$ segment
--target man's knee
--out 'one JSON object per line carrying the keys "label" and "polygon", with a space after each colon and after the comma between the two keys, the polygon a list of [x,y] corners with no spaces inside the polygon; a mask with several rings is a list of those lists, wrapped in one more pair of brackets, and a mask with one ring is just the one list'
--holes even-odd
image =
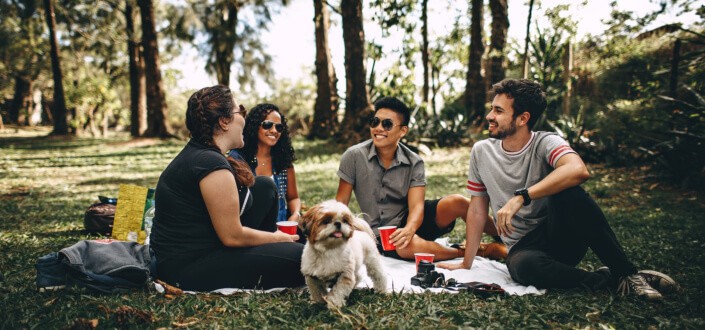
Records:
{"label": "man's knee", "polygon": [[534,285],[539,287],[543,287],[541,284],[545,278],[545,269],[546,257],[533,251],[520,251],[510,256],[507,260],[507,266],[512,279],[519,283],[526,285]]}
{"label": "man's knee", "polygon": [[454,219],[458,217],[465,217],[470,201],[467,197],[459,194],[453,194],[444,197],[440,200],[437,209],[438,214],[448,215],[452,215]]}

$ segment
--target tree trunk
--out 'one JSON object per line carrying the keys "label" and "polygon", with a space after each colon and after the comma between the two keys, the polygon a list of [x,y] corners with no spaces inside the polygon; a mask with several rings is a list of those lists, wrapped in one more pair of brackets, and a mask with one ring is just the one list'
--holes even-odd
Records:
{"label": "tree trunk", "polygon": [[30,101],[30,87],[31,83],[26,77],[18,76],[15,77],[15,89],[14,96],[12,100],[8,109],[8,123],[20,124],[20,116],[21,110],[27,108]]}
{"label": "tree trunk", "polygon": [[373,113],[366,84],[366,71],[364,63],[365,57],[365,39],[363,27],[362,6],[361,0],[347,0],[341,2],[341,10],[345,51],[346,88],[345,113],[343,127],[341,131],[340,140],[349,144],[360,141],[369,134],[364,134],[367,127],[367,119]]}
{"label": "tree trunk", "polygon": [[571,79],[571,75],[573,63],[572,46],[569,40],[565,46],[565,50],[563,56],[563,80],[565,91],[563,97],[562,107],[563,109],[563,114],[570,117],[571,109],[572,83]]}
{"label": "tree trunk", "polygon": [[482,57],[484,53],[484,44],[482,36],[483,24],[483,9],[484,5],[483,0],[472,0],[471,17],[471,40],[470,44],[468,68],[466,79],[466,86],[464,104],[466,109],[468,122],[477,125],[481,122],[485,112],[484,106],[486,99],[486,92],[482,72]]}
{"label": "tree trunk", "polygon": [[335,130],[337,126],[337,115],[339,104],[336,85],[337,79],[332,62],[328,40],[328,32],[330,24],[328,10],[323,0],[314,0],[314,15],[316,46],[316,57],[317,93],[314,110],[314,117],[308,137],[309,139],[322,138],[329,138]]}
{"label": "tree trunk", "polygon": [[145,82],[144,61],[139,42],[134,29],[134,21],[133,6],[129,0],[126,5],[125,13],[126,21],[126,29],[128,40],[130,95],[131,100],[130,107],[130,130],[131,136],[135,137],[142,136],[145,132],[147,128],[146,93]]}
{"label": "tree trunk", "polygon": [[163,84],[160,69],[159,51],[155,26],[155,17],[153,4],[151,0],[138,0],[138,4],[140,8],[144,52],[147,102],[148,115],[147,117],[148,125],[144,135],[154,137],[168,137],[172,136],[168,120],[168,110],[166,105]]}
{"label": "tree trunk", "polygon": [[[234,60],[234,49],[237,39],[236,28],[238,21],[238,13],[239,9],[237,1],[233,0],[222,0],[216,2],[215,15],[219,24],[205,27],[209,32],[213,51],[215,59],[214,66],[218,83],[229,87],[231,72],[231,67]],[[210,13],[210,9],[207,8],[208,12],[207,17],[213,17]]]}
{"label": "tree trunk", "polygon": [[682,43],[681,39],[676,39],[673,47],[671,65],[671,70],[669,80],[669,96],[673,98],[677,98],[677,89],[679,73],[678,68],[680,60],[680,52]]}
{"label": "tree trunk", "polygon": [[490,0],[489,5],[492,16],[491,33],[489,57],[489,66],[490,68],[487,81],[491,84],[489,85],[499,82],[505,78],[505,68],[504,64],[505,60],[505,50],[507,37],[507,33],[509,25],[507,0]]}
{"label": "tree trunk", "polygon": [[46,13],[46,18],[49,29],[49,33],[51,52],[51,58],[54,86],[53,99],[54,111],[53,115],[54,119],[54,128],[52,134],[55,135],[68,135],[69,133],[67,119],[67,113],[62,80],[63,78],[60,65],[60,59],[56,34],[56,24],[54,10],[52,0],[44,0],[44,4]]}
{"label": "tree trunk", "polygon": [[527,22],[525,41],[523,57],[522,74],[522,78],[527,79],[528,78],[529,64],[528,57],[528,53],[530,38],[530,29],[534,0],[530,0],[529,5],[528,17]]}
{"label": "tree trunk", "polygon": [[429,98],[429,52],[428,29],[428,18],[427,14],[428,4],[428,0],[422,0],[422,10],[421,14],[422,26],[421,30],[422,32],[422,43],[421,48],[422,56],[423,78],[423,84],[421,93],[422,103],[426,106],[428,106]]}

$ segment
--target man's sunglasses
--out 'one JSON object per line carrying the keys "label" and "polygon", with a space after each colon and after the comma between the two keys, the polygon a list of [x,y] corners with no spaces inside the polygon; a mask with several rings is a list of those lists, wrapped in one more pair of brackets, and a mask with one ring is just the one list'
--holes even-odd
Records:
{"label": "man's sunglasses", "polygon": [[375,117],[369,120],[370,127],[373,128],[377,127],[381,122],[383,129],[387,131],[391,131],[393,127],[398,126],[406,126],[404,125],[395,125],[392,120],[388,118],[383,120],[378,117],[375,116]]}
{"label": "man's sunglasses", "polygon": [[266,130],[270,130],[273,126],[274,127],[276,131],[280,133],[283,131],[284,127],[285,126],[281,123],[275,123],[271,121],[267,120],[262,122],[261,122],[260,126],[264,129]]}

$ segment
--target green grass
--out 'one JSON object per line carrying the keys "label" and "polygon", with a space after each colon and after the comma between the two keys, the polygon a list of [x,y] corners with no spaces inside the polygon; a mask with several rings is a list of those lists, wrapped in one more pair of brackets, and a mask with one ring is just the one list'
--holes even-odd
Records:
{"label": "green grass", "polygon": [[[0,132],[0,328],[64,328],[96,320],[100,328],[128,327],[151,328],[189,326],[193,328],[589,328],[705,328],[705,253],[705,205],[701,192],[684,191],[644,175],[640,169],[610,169],[592,165],[593,179],[585,186],[602,207],[624,247],[639,267],[663,270],[685,286],[683,293],[669,295],[662,303],[648,303],[629,297],[618,297],[606,292],[590,293],[579,290],[550,290],[546,295],[481,299],[469,294],[398,294],[378,295],[365,290],[356,290],[340,313],[327,311],[324,306],[310,304],[306,293],[291,290],[276,294],[184,295],[170,298],[146,288],[123,294],[99,294],[79,289],[44,294],[36,293],[34,263],[38,257],[70,245],[81,239],[96,238],[81,233],[83,211],[100,195],[115,196],[121,183],[155,186],[161,171],[182,147],[184,141],[130,140],[126,137],[106,139],[68,139],[43,137],[47,130]],[[305,204],[309,206],[334,196],[338,180],[335,174],[342,148],[331,143],[296,140],[298,185]],[[433,157],[427,157],[428,197],[434,198],[453,193],[462,193],[465,185],[469,148],[435,150]],[[580,267],[591,270],[600,266],[596,256],[589,254]],[[454,239],[461,239],[464,228],[461,222],[452,233]]]}

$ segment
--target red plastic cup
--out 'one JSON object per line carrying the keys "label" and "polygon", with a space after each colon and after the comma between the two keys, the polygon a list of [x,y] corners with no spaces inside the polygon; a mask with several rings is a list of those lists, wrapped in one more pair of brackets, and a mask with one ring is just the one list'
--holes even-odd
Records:
{"label": "red plastic cup", "polygon": [[418,272],[418,266],[421,260],[425,260],[431,263],[433,263],[433,262],[435,255],[430,253],[415,253],[415,260],[417,272]]}
{"label": "red plastic cup", "polygon": [[391,234],[395,231],[397,227],[395,226],[384,226],[378,228],[380,234],[380,238],[382,245],[384,251],[388,251],[395,250],[396,248],[389,240]]}
{"label": "red plastic cup", "polygon": [[277,225],[278,230],[291,235],[295,235],[297,231],[297,227],[298,223],[294,221],[281,221],[276,223]]}

